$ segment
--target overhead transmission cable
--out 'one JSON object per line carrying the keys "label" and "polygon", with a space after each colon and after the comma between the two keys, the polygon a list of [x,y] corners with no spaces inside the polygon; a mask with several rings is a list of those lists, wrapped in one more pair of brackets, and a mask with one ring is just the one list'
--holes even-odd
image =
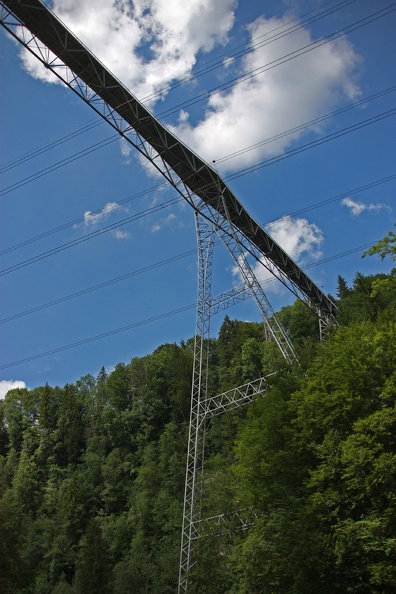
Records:
{"label": "overhead transmission cable", "polygon": [[8,322],[54,306],[64,302],[112,285],[117,283],[161,267],[198,253],[196,249],[192,249],[161,261],[148,265],[144,267],[92,286],[59,298],[41,305],[37,306],[16,314],[0,319],[0,324]]}
{"label": "overhead transmission cable", "polygon": [[396,180],[396,173],[391,175],[366,184],[363,186],[344,192],[333,197],[307,206],[294,211],[290,213],[269,221],[265,223],[265,227],[275,222],[299,215],[341,200],[345,198],[349,197],[391,181]]}
{"label": "overhead transmission cable", "polygon": [[336,116],[374,100],[396,91],[396,85],[394,85],[357,101],[349,104],[343,107],[313,119],[309,121],[268,138],[216,159],[213,162],[217,164],[222,163],[260,147],[275,141],[286,137],[297,132],[301,132],[314,125],[323,122],[328,119]]}
{"label": "overhead transmission cable", "polygon": [[169,116],[177,112],[182,108],[191,106],[203,100],[230,88],[245,81],[286,63],[309,52],[363,27],[377,20],[386,16],[396,10],[396,2],[393,3],[382,9],[358,21],[324,37],[318,41],[314,41],[266,64],[258,67],[246,73],[209,90],[202,92],[195,97],[174,106],[159,113],[156,117],[160,118]]}
{"label": "overhead transmission cable", "polygon": [[[389,6],[359,21],[325,37],[318,41],[313,42],[263,66],[257,68],[210,90],[202,93],[190,100],[185,101],[175,106],[160,113],[157,117],[168,116],[178,112],[180,108],[192,105],[199,102],[212,95],[218,93],[243,82],[260,74],[266,71],[274,68],[338,38],[339,37],[364,26],[388,14],[396,9],[396,2]],[[84,154],[77,153],[75,157],[65,159],[60,162],[9,186],[0,191],[0,197],[46,174],[83,156],[113,141],[107,138],[110,142],[102,141],[105,144],[94,145],[85,151],[80,152]],[[113,142],[120,136],[116,133]]]}
{"label": "overhead transmission cable", "polygon": [[90,120],[85,124],[61,137],[34,149],[6,163],[2,166],[0,166],[0,174],[4,173],[22,164],[26,164],[30,160],[47,152],[52,149],[61,145],[95,128],[96,127],[105,123],[105,121],[96,117]]}
{"label": "overhead transmission cable", "polygon": [[[51,229],[38,235],[14,245],[1,251],[0,252],[0,256],[35,242],[56,233],[71,227],[79,226],[85,222],[85,216],[83,216]],[[151,187],[129,196],[97,211],[90,212],[90,217],[94,217],[100,214],[104,215],[108,212],[114,209],[114,205],[118,207],[132,201],[158,190],[164,189],[164,188],[169,186],[168,182],[161,182],[163,183]]]}
{"label": "overhead transmission cable", "polygon": [[[396,114],[396,108],[393,109],[353,125],[321,138],[310,142],[274,157],[268,159],[260,163],[243,169],[238,172],[225,177],[225,181],[233,180],[252,172],[280,161],[345,135],[346,134],[377,122],[385,118]],[[9,267],[0,271],[0,277],[13,272],[68,248],[77,245],[102,234],[115,229],[132,221],[147,215],[153,213],[162,208],[166,208],[183,200],[182,196],[156,206],[142,211],[129,217],[126,217],[122,220],[95,231],[79,239],[73,240]]]}
{"label": "overhead transmission cable", "polygon": [[[249,53],[253,52],[263,45],[267,45],[279,38],[273,34],[296,22],[299,24],[282,32],[282,37],[292,32],[333,13],[357,1],[358,0],[345,0],[333,7],[329,7],[314,17],[301,21],[302,18],[317,12],[317,9],[310,11],[279,26],[264,34],[257,37],[255,44],[241,44],[226,52],[209,61],[201,68],[193,73],[188,70],[176,81],[163,86],[150,95],[146,96],[141,99],[143,104],[170,91],[187,82],[191,82],[204,74],[222,66],[224,62],[222,58],[227,57],[227,59],[238,59]],[[25,164],[29,160],[46,152],[96,127],[105,121],[101,119],[95,118],[90,120],[79,128],[45,145],[32,150],[0,166],[0,174],[5,172],[21,164]],[[264,38],[264,41],[258,41]]]}
{"label": "overhead transmission cable", "polygon": [[376,115],[357,123],[325,136],[285,152],[279,155],[269,158],[259,163],[245,168],[224,178],[227,181],[231,181],[258,170],[283,160],[290,157],[331,141],[340,137],[378,122],[389,117],[396,115],[396,107]]}
{"label": "overhead transmission cable", "polygon": [[24,267],[42,260],[50,256],[85,242],[93,238],[118,228],[126,224],[162,210],[182,201],[183,199],[179,196],[165,202],[139,212],[114,223],[96,230],[82,237],[70,241],[16,264],[0,271],[0,277],[16,271]]}
{"label": "overhead transmission cable", "polygon": [[[216,164],[228,160],[252,150],[280,139],[297,132],[303,131],[314,125],[359,106],[364,105],[374,100],[396,91],[396,84],[357,101],[332,112],[323,115],[290,129],[254,144],[234,152],[215,160]],[[85,219],[83,216],[33,237],[10,247],[0,251],[0,256],[30,244],[70,227],[84,223]],[[109,210],[114,209],[114,205],[119,206],[155,191],[162,189],[168,186],[168,182],[164,182],[160,184],[147,189],[135,194],[131,195],[104,208],[90,213],[94,217],[95,215],[104,214]],[[279,155],[273,158],[279,158]]]}
{"label": "overhead transmission cable", "polygon": [[58,162],[43,169],[7,187],[0,191],[0,197],[1,197],[41,177],[81,158],[114,142],[120,138],[119,134],[113,134],[113,135],[93,145],[59,161]]}
{"label": "overhead transmission cable", "polygon": [[[297,147],[291,151],[286,152],[268,159],[260,163],[246,168],[224,178],[227,181],[235,179],[241,176],[288,157],[313,147],[319,145],[376,122],[393,115],[396,110],[392,109],[367,119],[322,138],[313,141],[301,147]],[[119,138],[119,134],[115,134],[108,138],[66,158],[7,187],[0,191],[0,197],[1,197],[41,177],[89,154],[113,142]],[[344,112],[354,107],[353,104],[326,115],[325,115],[275,136],[256,144],[241,150],[242,153],[253,149],[257,146],[272,142],[299,130],[306,128],[335,114]],[[358,102],[357,106],[363,103],[382,96],[395,90],[395,86],[375,94],[367,98]],[[236,151],[214,162],[224,161],[238,155],[240,151]],[[158,188],[167,183],[154,187]]]}
{"label": "overhead transmission cable", "polygon": [[[196,302],[158,315],[123,326],[119,328],[115,329],[84,339],[41,353],[34,355],[6,364],[0,366],[0,371],[11,367],[51,355],[109,337],[129,330],[179,314],[196,308]],[[304,267],[303,270],[329,262],[347,256],[362,250],[366,250],[378,242],[372,242],[346,251],[312,263]],[[259,284],[262,285],[273,281],[275,279],[268,279]]]}
{"label": "overhead transmission cable", "polygon": [[[164,85],[149,95],[143,96],[140,100],[143,104],[147,103],[158,97],[162,97],[163,94],[172,91],[182,85],[195,80],[204,75],[224,65],[224,59],[230,60],[239,59],[250,53],[255,51],[305,27],[334,13],[347,6],[356,2],[358,0],[346,0],[333,7],[329,7],[315,16],[304,20],[300,20],[313,13],[317,12],[317,9],[312,10],[281,25],[259,36],[257,36],[254,43],[242,44],[234,48],[234,52],[227,51],[207,62],[193,73],[187,71],[175,82]],[[298,23],[290,28],[293,23]]]}
{"label": "overhead transmission cable", "polygon": [[[125,274],[59,298],[7,317],[0,320],[0,324],[8,322],[48,308],[64,302],[84,295],[141,274],[174,262],[189,256],[197,254],[197,249],[191,250],[152,264],[142,268]],[[282,216],[278,218],[265,223],[265,227],[275,222],[283,220],[329,204],[354,195],[361,192],[378,186],[396,179],[396,174],[368,183],[363,186],[349,190],[326,200],[316,203]]]}

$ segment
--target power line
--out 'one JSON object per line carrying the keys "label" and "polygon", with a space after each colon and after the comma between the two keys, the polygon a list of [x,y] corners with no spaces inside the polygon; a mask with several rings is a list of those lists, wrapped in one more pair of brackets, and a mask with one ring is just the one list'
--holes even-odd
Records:
{"label": "power line", "polygon": [[[227,181],[231,181],[248,174],[315,147],[328,142],[372,124],[376,123],[388,117],[396,115],[396,108],[395,108],[371,117],[358,123],[338,131],[295,148],[291,150],[241,170],[224,178]],[[112,230],[131,221],[156,211],[157,209],[167,207],[182,200],[181,198],[176,198],[152,209],[147,209],[131,217],[127,217],[119,222],[112,224],[91,233],[84,237],[68,242],[29,259],[23,261],[0,271],[0,277],[5,275],[57,253],[86,241],[92,238]]]}
{"label": "power line", "polygon": [[[80,225],[85,222],[85,217],[83,216],[63,224],[55,228],[49,230],[31,238],[0,251],[0,256],[4,255],[10,252],[35,242],[63,230]],[[133,201],[139,198],[158,190],[168,187],[168,182],[163,182],[163,183],[156,185],[134,194],[130,195],[123,199],[113,204],[120,206],[128,202]],[[108,211],[113,210],[114,206],[111,205],[100,210],[90,212],[90,216],[94,217],[100,214],[104,214]]]}
{"label": "power line", "polygon": [[374,100],[396,91],[396,85],[377,92],[358,101],[347,105],[331,112],[318,117],[273,136],[234,152],[222,157],[215,159],[214,163],[218,164],[236,157],[262,146],[283,138],[297,132],[302,131],[314,125],[322,122],[332,117],[339,115],[357,107],[364,105]]}
{"label": "power line", "polygon": [[396,179],[396,173],[386,177],[364,185],[359,187],[337,195],[333,197],[316,203],[300,209],[294,211],[290,213],[276,219],[269,221],[264,225],[266,225],[291,217],[302,214],[315,209],[329,204],[350,196],[355,195],[364,191],[392,181]]}
{"label": "power line", "polygon": [[[234,53],[227,51],[213,59],[206,62],[205,66],[198,70],[193,75],[190,71],[186,71],[176,82],[165,85],[150,95],[143,97],[141,101],[144,103],[150,101],[156,97],[161,97],[164,92],[168,92],[187,82],[191,82],[204,74],[209,72],[223,65],[223,57],[238,59],[249,53],[252,53],[264,45],[270,44],[280,38],[334,13],[347,6],[356,2],[356,0],[345,0],[333,7],[329,7],[315,16],[302,21],[300,19],[317,12],[317,8],[308,12],[280,26],[273,29],[267,33],[257,37],[254,44],[244,44],[234,47]],[[105,121],[94,118],[75,130],[45,145],[32,150],[6,163],[0,167],[0,174],[5,172],[34,158],[90,130],[103,123]],[[299,23],[293,27],[285,28],[296,22]],[[274,34],[281,29],[281,33]],[[264,39],[262,42],[257,40]]]}
{"label": "power line", "polygon": [[230,181],[268,166],[295,155],[306,151],[317,146],[321,145],[355,131],[378,122],[391,116],[396,115],[396,108],[384,112],[343,129],[305,144],[291,150],[265,160],[257,164],[245,168],[224,178],[226,181]]}
{"label": "power line", "polygon": [[[187,107],[203,100],[209,96],[218,93],[259,75],[260,74],[276,67],[317,48],[366,25],[376,20],[385,16],[396,9],[396,2],[387,7],[370,15],[371,16],[365,18],[323,38],[322,40],[313,42],[263,66],[257,68],[247,73],[201,94],[190,100],[185,101],[171,108],[160,113],[157,117],[172,115],[182,107]],[[98,143],[89,148],[59,162],[8,187],[0,191],[0,197],[1,197],[18,188],[47,174],[104,146],[112,142],[109,138],[109,142],[101,141],[105,144]],[[119,136],[117,135],[113,139],[113,142]]]}
{"label": "power line", "polygon": [[[74,298],[76,298],[127,279],[186,257],[197,253],[195,249],[180,254],[162,261],[149,265],[145,267],[95,285],[79,291],[62,297],[7,317],[0,320],[0,324],[8,322],[48,308]],[[396,174],[391,175],[368,183],[360,187],[354,188],[325,200],[310,205],[264,223],[266,227],[275,222],[283,220],[327,205],[362,192],[392,181],[396,179]]]}
{"label": "power line", "polygon": [[[272,142],[298,131],[306,129],[313,125],[344,112],[382,97],[395,91],[396,85],[385,89],[384,89],[362,99],[355,103],[351,103],[344,107],[329,113],[325,114],[298,126],[285,131],[279,134],[261,141],[260,142],[230,154],[215,161],[217,164],[254,149],[258,147]],[[0,251],[0,256],[35,242],[67,228],[78,225],[84,222],[84,216],[64,224],[19,243]],[[92,216],[106,213],[106,211],[112,209],[114,204],[118,206],[168,186],[168,181],[152,187],[135,194],[131,195],[109,206],[109,207],[92,212]],[[282,155],[279,155],[273,158],[278,159]]]}
{"label": "power line", "polygon": [[[256,42],[251,44],[242,44],[234,49],[245,48],[234,53],[226,52],[210,61],[200,69],[196,70],[193,75],[188,71],[175,82],[168,85],[165,85],[149,95],[145,96],[141,99],[142,103],[148,102],[157,97],[161,97],[163,93],[171,91],[184,84],[195,80],[201,76],[216,69],[224,64],[224,58],[229,59],[239,59],[250,53],[256,51],[262,47],[268,45],[317,21],[336,12],[345,7],[356,2],[356,0],[348,0],[338,4],[332,8],[329,7],[324,11],[313,17],[302,20],[300,19],[318,11],[316,9],[289,21],[256,38]],[[286,28],[294,23],[298,23],[292,27]],[[276,34],[277,30],[281,32]]]}
{"label": "power line", "polygon": [[116,134],[101,141],[66,158],[59,161],[54,164],[43,169],[7,187],[0,191],[0,197],[1,197],[33,181],[42,177],[47,174],[56,170],[89,154],[114,142],[120,138],[119,134]]}
{"label": "power line", "polygon": [[127,325],[117,329],[106,332],[96,336],[81,340],[77,342],[54,349],[45,353],[38,354],[12,363],[0,366],[0,370],[6,369],[13,366],[57,353],[98,340],[144,325],[166,318],[191,309],[195,308],[195,303],[194,303],[156,316]]}
{"label": "power line", "polygon": [[[14,366],[28,362],[80,346],[118,334],[171,316],[191,310],[196,308],[196,304],[193,303],[152,317],[99,334],[95,336],[84,339],[41,353],[24,358],[4,365],[0,366],[0,370],[8,369]],[[372,242],[346,251],[308,265],[305,269],[311,268],[343,257],[359,251],[368,249],[377,242]],[[260,284],[265,284],[274,280],[269,279]]]}
{"label": "power line", "polygon": [[34,313],[75,298],[80,297],[91,292],[104,288],[117,283],[150,271],[163,266],[177,261],[192,255],[196,255],[197,249],[191,250],[166,259],[133,271],[101,283],[59,298],[52,301],[2,319],[0,319],[0,324],[8,322]]}
{"label": "power line", "polygon": [[166,117],[177,112],[182,108],[191,106],[203,100],[230,88],[245,81],[286,63],[309,52],[363,27],[377,20],[386,16],[396,10],[396,2],[348,26],[326,36],[320,40],[312,42],[284,56],[252,70],[223,84],[201,93],[190,100],[185,101],[160,113],[157,117]]}
{"label": "power line", "polygon": [[60,252],[80,244],[98,236],[118,228],[130,222],[135,221],[149,215],[157,212],[182,201],[182,198],[177,197],[128,217],[126,217],[120,221],[106,226],[90,233],[83,237],[67,242],[21,262],[0,271],[0,276],[4,276],[15,271]]}
{"label": "power line", "polygon": [[90,120],[86,124],[81,126],[76,130],[72,131],[60,138],[54,140],[48,143],[30,151],[6,163],[0,167],[0,175],[22,164],[24,164],[30,160],[45,153],[54,148],[91,130],[99,125],[106,123],[101,119],[95,118]]}

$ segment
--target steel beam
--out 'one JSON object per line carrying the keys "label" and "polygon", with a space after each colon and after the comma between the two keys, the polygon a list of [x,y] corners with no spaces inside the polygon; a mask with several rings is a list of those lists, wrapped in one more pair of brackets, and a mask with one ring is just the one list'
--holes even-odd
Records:
{"label": "steel beam", "polygon": [[337,308],[330,300],[261,226],[248,213],[218,173],[163,126],[149,111],[74,35],[41,0],[1,0],[0,23],[50,70],[107,121],[138,150],[148,158],[152,163],[195,209],[200,200],[223,217],[227,216],[243,237],[247,249],[252,248],[251,253],[298,297],[302,296],[322,313],[322,318],[333,318]]}

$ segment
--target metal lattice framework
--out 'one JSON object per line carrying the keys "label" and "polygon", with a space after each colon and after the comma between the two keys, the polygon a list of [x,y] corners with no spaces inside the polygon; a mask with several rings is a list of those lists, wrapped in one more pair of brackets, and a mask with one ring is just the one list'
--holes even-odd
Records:
{"label": "metal lattice framework", "polygon": [[[203,216],[207,207],[202,206],[202,210],[197,209],[195,213],[198,248],[198,289],[192,389],[186,471],[178,588],[178,593],[187,592],[189,575],[197,560],[192,556],[196,542],[203,534],[202,529],[209,521],[201,518],[201,503],[203,492],[203,476],[206,423],[213,417],[251,402],[265,395],[267,384],[267,378],[260,378],[213,397],[208,397],[208,365],[210,340],[210,320],[212,314],[227,307],[248,294],[253,296],[261,312],[269,335],[278,345],[285,359],[290,363],[296,362],[297,358],[291,342],[276,317],[244,253],[236,231],[226,218],[221,226],[215,217]],[[240,274],[245,283],[242,289],[228,291],[211,299],[213,254],[216,234],[221,238],[239,268]]]}
{"label": "metal lattice framework", "polygon": [[[0,0],[0,24],[47,68],[113,127],[123,137],[149,160],[195,211],[198,248],[198,292],[190,423],[189,431],[178,593],[187,592],[189,573],[195,561],[193,557],[194,544],[209,520],[201,518],[201,503],[204,456],[205,426],[211,417],[248,403],[266,394],[267,378],[261,378],[212,398],[208,397],[207,373],[211,315],[249,296],[253,297],[262,314],[268,336],[277,343],[285,359],[292,364],[297,359],[291,342],[279,323],[247,258],[259,262],[297,297],[305,302],[319,314],[321,334],[333,320],[336,308],[332,302],[257,222],[248,213],[218,173],[165,128],[95,56],[90,52],[40,0]],[[243,283],[242,288],[233,288],[217,297],[211,298],[212,276],[212,264],[215,236],[220,238],[238,267]],[[209,519],[219,525],[224,522],[226,514]],[[244,528],[250,525],[250,521],[240,520]]]}
{"label": "metal lattice framework", "polygon": [[[258,260],[296,296],[312,305],[321,315],[324,320],[332,318],[335,314],[335,305],[274,240],[249,214],[218,173],[164,127],[132,94],[73,34],[40,0],[0,0],[0,24],[7,30],[50,71],[79,96],[152,163],[189,203],[196,209],[201,202],[223,217],[228,218],[240,233],[245,250],[250,253]],[[227,204],[227,213],[223,208]]]}

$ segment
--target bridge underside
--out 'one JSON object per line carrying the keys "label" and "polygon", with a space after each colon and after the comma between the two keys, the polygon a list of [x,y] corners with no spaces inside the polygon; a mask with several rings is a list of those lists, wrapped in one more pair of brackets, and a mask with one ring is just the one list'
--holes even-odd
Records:
{"label": "bridge underside", "polygon": [[317,310],[323,320],[331,320],[337,311],[332,302],[274,240],[249,214],[218,173],[165,128],[95,56],[90,52],[40,0],[1,0],[0,23],[50,70],[106,120],[139,151],[144,154],[188,202],[196,209],[201,204],[229,221],[238,231],[246,249],[292,292]]}

